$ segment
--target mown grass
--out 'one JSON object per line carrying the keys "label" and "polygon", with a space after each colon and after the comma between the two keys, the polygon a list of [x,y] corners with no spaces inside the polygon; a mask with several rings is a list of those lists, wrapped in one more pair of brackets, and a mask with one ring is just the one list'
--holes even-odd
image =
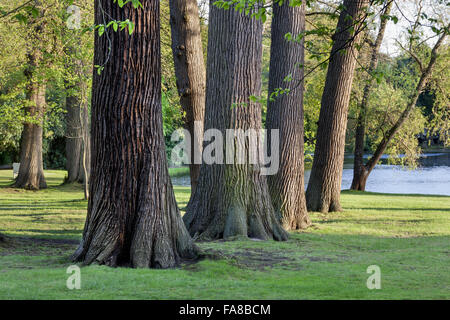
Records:
{"label": "mown grass", "polygon": [[[69,290],[66,286],[66,268],[72,264],[69,259],[81,237],[87,206],[80,185],[60,185],[65,173],[61,171],[46,171],[49,189],[34,192],[11,188],[11,170],[2,170],[0,174],[0,231],[10,237],[9,245],[0,247],[0,299],[450,299],[450,197],[343,192],[341,201],[346,211],[327,215],[312,213],[314,226],[305,232],[293,232],[288,242],[239,240],[235,241],[217,241],[197,244],[203,249],[220,259],[206,259],[194,264],[187,264],[177,269],[159,270],[112,268],[101,266],[81,267],[82,290]],[[382,289],[370,290],[366,288],[367,267],[371,265],[379,265],[382,275]],[[186,206],[190,192],[189,188],[174,186],[180,209]]]}
{"label": "mown grass", "polygon": [[179,167],[169,168],[169,174],[173,177],[179,177],[187,175],[189,175],[189,167],[185,166],[186,167]]}

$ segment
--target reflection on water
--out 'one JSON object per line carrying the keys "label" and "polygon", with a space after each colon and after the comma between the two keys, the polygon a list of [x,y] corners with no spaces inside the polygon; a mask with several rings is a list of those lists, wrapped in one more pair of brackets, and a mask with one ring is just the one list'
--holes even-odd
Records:
{"label": "reflection on water", "polygon": [[[369,176],[366,186],[366,191],[386,193],[423,194],[450,195],[450,153],[428,153],[421,155],[419,168],[412,170],[393,165],[377,165]],[[343,172],[342,189],[350,189],[353,176],[352,164],[345,164]],[[173,184],[187,186],[190,184],[189,176],[171,178]],[[305,172],[305,184],[309,181],[310,169]]]}

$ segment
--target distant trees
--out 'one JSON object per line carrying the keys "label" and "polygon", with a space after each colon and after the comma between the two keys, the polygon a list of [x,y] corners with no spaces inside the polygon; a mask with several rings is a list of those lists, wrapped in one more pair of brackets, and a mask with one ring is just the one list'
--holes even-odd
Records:
{"label": "distant trees", "polygon": [[67,175],[66,182],[70,183],[74,182],[87,183],[90,169],[90,135],[89,124],[88,95],[88,85],[83,72],[80,60],[75,60],[69,53],[69,58],[72,63],[70,67],[75,73],[75,79],[74,84],[66,84],[66,113],[65,117],[66,127],[66,163]]}
{"label": "distant trees", "polygon": [[[8,150],[11,154],[7,162],[21,162],[20,170],[15,182],[16,187],[31,189],[38,189],[46,186],[43,170],[45,157],[48,165],[64,166],[64,150],[53,150],[52,140],[68,133],[73,137],[79,134],[73,130],[80,130],[80,114],[70,106],[78,103],[80,99],[79,91],[83,90],[86,94],[90,89],[90,81],[85,79],[83,84],[70,82],[69,78],[73,77],[73,68],[67,62],[66,58],[79,59],[78,55],[67,48],[77,46],[77,51],[87,51],[85,47],[92,48],[83,41],[87,39],[73,39],[73,33],[67,32],[66,19],[67,2],[56,0],[44,2],[40,1],[17,2],[16,4],[9,3],[7,11],[0,8],[1,13],[7,12],[2,18],[12,29],[1,33],[14,33],[14,38],[10,34],[0,40],[4,49],[6,41],[16,41],[17,45],[26,49],[17,50],[7,46],[2,55],[14,56],[15,62],[4,59],[7,72],[2,76],[1,91],[2,118],[6,120],[10,133],[8,146],[15,146],[16,137],[21,133],[19,160],[14,155],[16,151],[12,148]],[[83,174],[78,165],[82,161],[77,147],[68,148],[76,153],[68,155],[69,181],[80,179]],[[66,118],[69,122],[67,127],[69,132],[64,132],[65,123],[61,106],[65,104],[65,97],[68,97],[69,111]],[[19,123],[23,124],[23,130],[13,131]],[[87,119],[87,110],[82,118]],[[17,42],[20,38],[25,44]],[[63,83],[70,84],[70,85],[65,87]],[[87,102],[83,105],[87,108]]]}
{"label": "distant trees", "polygon": [[[367,176],[365,173],[365,169],[363,161],[366,129],[365,130],[367,107],[374,79],[370,78],[364,87],[362,100],[360,104],[355,136],[354,159],[353,179],[351,189],[364,191]],[[393,1],[388,0],[382,13],[378,33],[375,40],[371,45],[371,54],[370,63],[367,71],[370,77],[377,67],[378,63],[378,58],[379,52],[384,35],[388,20],[387,16],[389,15],[393,4]]]}
{"label": "distant trees", "polygon": [[[64,58],[62,62],[64,66],[63,81],[64,92],[65,114],[64,120],[65,124],[65,130],[64,134],[66,143],[65,149],[67,176],[65,182],[69,183],[76,182],[83,183],[84,187],[85,198],[88,198],[88,188],[90,169],[90,126],[89,117],[92,70],[93,70],[92,61],[93,46],[91,37],[85,34],[81,28],[77,29],[72,27],[72,29],[65,29],[62,35],[64,44]],[[85,10],[90,14],[85,17],[86,23],[93,22],[93,13],[89,10]],[[93,11],[93,4],[86,4],[92,6]]]}
{"label": "distant trees", "polygon": [[[269,131],[268,141],[270,142],[270,129],[279,129],[280,144],[279,142],[280,166],[278,172],[274,175],[268,175],[268,182],[274,208],[281,217],[282,226],[288,230],[303,229],[308,227],[311,223],[307,212],[304,185],[304,143],[303,114],[304,38],[298,42],[285,40],[285,35],[289,33],[295,38],[302,35],[305,31],[305,4],[293,8],[287,1],[281,5],[273,3],[273,14],[271,32],[271,44],[269,86],[269,96],[279,88],[289,89],[290,93],[280,95],[274,98],[269,98],[266,121],[266,127]],[[292,81],[285,81],[288,77]]]}
{"label": "distant trees", "polygon": [[[226,137],[226,129],[239,129],[243,130],[254,129],[257,133],[261,127],[261,108],[260,104],[250,100],[250,96],[259,96],[261,87],[262,29],[262,22],[231,8],[227,11],[217,7],[210,1],[207,68],[207,87],[205,117],[205,130],[217,129],[222,137]],[[232,163],[222,164],[222,162],[210,164],[202,163],[198,185],[184,215],[183,219],[191,235],[200,239],[212,239],[239,236],[266,239],[285,240],[288,236],[281,226],[272,205],[265,176],[261,175],[261,167],[257,164],[250,164],[248,160],[243,164],[237,163],[235,154]],[[246,157],[249,152],[247,139],[234,136],[231,143],[224,141],[218,152],[229,150],[237,146],[245,147]]]}
{"label": "distant trees", "polygon": [[162,128],[159,0],[142,1],[142,7],[135,9],[130,2],[121,8],[111,1],[95,1],[95,25],[104,24],[104,15],[118,21],[133,21],[136,27],[131,35],[125,31],[113,32],[109,28],[102,37],[96,34],[94,64],[102,67],[100,74],[94,73],[92,100],[92,163],[88,214],[81,243],[73,258],[86,264],[95,263],[116,266],[166,268],[175,266],[184,258],[196,258],[197,249],[185,228],[175,200],[173,189],[169,177]]}
{"label": "distant trees", "polygon": [[200,171],[200,163],[195,163],[194,158],[195,154],[201,159],[203,139],[203,127],[205,108],[205,99],[206,73],[203,53],[200,21],[197,0],[170,0],[170,18],[172,41],[172,48],[177,85],[180,98],[180,103],[185,113],[185,127],[191,135],[189,160],[191,188],[191,195],[195,190]]}
{"label": "distant trees", "polygon": [[[434,67],[438,62],[440,55],[439,51],[449,33],[449,26],[445,22],[423,14],[422,10],[424,5],[423,1],[417,2],[418,7],[415,21],[412,26],[408,31],[409,37],[407,49],[398,42],[416,64],[419,70],[418,81],[407,99],[406,106],[402,109],[398,118],[385,128],[382,137],[375,147],[374,153],[365,164],[363,160],[363,150],[364,146],[366,114],[368,106],[369,96],[372,86],[373,81],[369,81],[364,88],[364,93],[357,124],[355,140],[355,151],[354,174],[351,189],[364,191],[368,177],[395,136],[410,117],[415,107],[420,96],[427,86],[432,75]],[[421,25],[430,26],[435,34],[432,38],[437,36],[437,40],[431,49],[427,57],[428,63],[423,57],[419,57],[420,47],[424,42],[419,42],[418,29]],[[368,72],[370,73],[374,71],[377,65],[378,55],[378,51],[382,41],[387,21],[382,19],[377,37],[372,49],[372,56]],[[382,17],[388,16],[390,8],[391,2],[388,1]],[[420,20],[427,20],[425,23]],[[440,11],[435,9],[436,12]]]}
{"label": "distant trees", "polygon": [[26,113],[30,116],[31,120],[24,122],[20,145],[20,165],[19,172],[14,185],[19,188],[38,190],[47,187],[43,170],[42,140],[43,136],[43,120],[46,104],[45,92],[46,88],[45,79],[39,76],[38,70],[42,68],[43,54],[42,48],[44,39],[44,31],[45,25],[42,21],[42,13],[38,2],[37,13],[36,17],[30,16],[27,21],[30,31],[27,38],[28,42],[27,53],[27,65],[24,73],[26,78],[27,84],[26,88],[27,104],[25,108]]}
{"label": "distant trees", "polygon": [[429,62],[425,65],[421,60],[417,60],[420,64],[420,79],[413,94],[409,98],[409,100],[399,117],[391,127],[384,133],[382,140],[378,143],[374,153],[368,161],[360,167],[354,187],[352,183],[352,188],[364,191],[366,182],[369,175],[382,156],[388,145],[406,121],[412,112],[420,95],[425,88],[439,56],[439,49],[442,45],[447,35],[448,35],[446,30],[442,30],[436,43],[432,48]]}
{"label": "distant trees", "polygon": [[344,156],[345,138],[348,108],[357,55],[356,47],[359,43],[365,20],[367,6],[369,2],[365,0],[344,0],[342,9],[333,38],[334,42],[330,56],[324,91],[322,97],[313,164],[309,182],[307,189],[306,196],[308,210],[325,212],[342,210],[340,203],[340,194]]}
{"label": "distant trees", "polygon": [[[66,166],[68,174],[66,181],[70,183],[73,182],[83,182],[84,180],[83,157],[82,157],[84,146],[83,147],[82,112],[84,113],[84,107],[82,107],[79,97],[75,94],[69,94],[66,98],[66,106],[67,110],[66,117]],[[67,91],[75,89],[73,87],[69,87]]]}

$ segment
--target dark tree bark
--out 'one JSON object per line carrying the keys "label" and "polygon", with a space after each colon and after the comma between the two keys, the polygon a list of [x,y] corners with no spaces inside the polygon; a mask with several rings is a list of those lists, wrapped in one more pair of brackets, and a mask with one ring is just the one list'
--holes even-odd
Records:
{"label": "dark tree bark", "polygon": [[[363,157],[364,153],[366,116],[369,99],[373,84],[373,80],[369,79],[363,90],[363,97],[360,105],[359,106],[359,112],[355,134],[354,164],[353,177],[351,188],[353,190],[359,190],[364,191],[367,179],[366,169],[364,165]],[[371,57],[370,64],[367,71],[370,74],[376,69],[378,64],[379,50],[384,37],[384,35],[388,19],[381,19],[378,33],[374,43],[371,46]],[[388,0],[381,16],[389,15],[393,2],[393,1]]]}
{"label": "dark tree bark", "polygon": [[[200,163],[195,163],[194,158],[196,154],[201,161],[205,104],[206,73],[202,45],[201,30],[197,0],[170,0],[170,18],[172,42],[172,47],[177,85],[180,98],[180,103],[185,113],[185,127],[190,134],[191,138],[189,161],[191,188],[192,195],[195,191],[200,171]],[[196,126],[193,125],[197,122]]]}
{"label": "dark tree bark", "polygon": [[[431,57],[426,67],[423,67],[423,63],[420,61],[421,76],[414,92],[411,96],[407,105],[400,116],[395,123],[386,133],[381,141],[378,145],[374,153],[367,163],[362,165],[358,173],[357,180],[355,184],[356,188],[354,189],[364,191],[368,176],[376,165],[380,159],[390,142],[398,131],[404,124],[413,110],[417,103],[418,98],[425,88],[430,77],[431,77],[433,69],[439,55],[438,51],[447,36],[447,32],[443,32],[434,46],[431,52]],[[353,182],[352,184],[352,190],[353,188]]]}
{"label": "dark tree bark", "polygon": [[315,151],[312,169],[306,195],[308,210],[325,212],[334,211],[341,211],[340,198],[340,193],[342,176],[348,108],[357,55],[355,45],[359,43],[364,17],[364,10],[368,4],[368,0],[344,0],[344,6],[339,18],[335,34],[333,35],[334,43],[331,52],[325,85],[321,103]]}
{"label": "dark tree bark", "polygon": [[132,36],[126,32],[110,32],[100,37],[96,34],[94,61],[97,66],[109,59],[100,75],[94,71],[92,103],[92,148],[90,193],[87,218],[81,243],[73,258],[86,264],[95,263],[116,266],[164,268],[177,266],[182,259],[194,259],[197,255],[197,249],[184,225],[176,203],[168,172],[162,125],[159,0],[142,1],[143,8],[135,9],[130,3],[121,8],[110,0],[95,1],[95,24],[102,24],[104,17],[121,21],[128,19],[136,24]]}
{"label": "dark tree bark", "polygon": [[[207,68],[207,88],[205,118],[205,129],[218,129],[224,138],[226,129],[259,130],[261,126],[261,106],[257,103],[249,102],[249,96],[261,94],[262,26],[260,21],[240,13],[231,8],[229,10],[217,9],[211,0],[210,5]],[[212,164],[202,163],[199,182],[183,219],[191,235],[202,240],[240,236],[263,239],[287,240],[287,234],[282,228],[272,206],[265,176],[261,175],[259,164],[250,164],[247,158],[246,164],[238,164],[235,156],[232,164],[222,164],[218,163]],[[228,145],[225,138],[223,151],[247,143],[237,137]]]}
{"label": "dark tree bark", "polygon": [[35,78],[34,70],[39,62],[39,54],[35,48],[34,51],[28,55],[28,66],[25,72],[28,81],[27,90],[27,99],[30,105],[25,108],[27,113],[33,120],[30,122],[25,122],[21,137],[20,150],[20,168],[15,183],[15,187],[34,190],[42,189],[47,187],[44,175],[43,166],[42,144],[43,130],[42,126],[46,103],[45,96],[45,92],[46,88],[45,84]]}
{"label": "dark tree bark", "polygon": [[[287,230],[304,229],[310,226],[311,222],[307,212],[305,195],[304,178],[304,139],[303,116],[303,82],[299,84],[304,75],[304,57],[303,40],[299,43],[286,41],[284,37],[289,31],[294,37],[305,30],[305,5],[298,7],[292,7],[286,2],[280,7],[276,2],[273,6],[269,83],[269,95],[277,88],[290,88],[290,93],[279,96],[273,101],[269,98],[267,111],[266,126],[270,133],[270,129],[278,129],[280,140],[279,146],[280,160],[280,168],[276,174],[268,176],[268,184],[274,208],[281,217],[282,226]],[[289,82],[283,81],[287,75],[292,75],[293,80]],[[268,141],[272,141],[269,136]]]}

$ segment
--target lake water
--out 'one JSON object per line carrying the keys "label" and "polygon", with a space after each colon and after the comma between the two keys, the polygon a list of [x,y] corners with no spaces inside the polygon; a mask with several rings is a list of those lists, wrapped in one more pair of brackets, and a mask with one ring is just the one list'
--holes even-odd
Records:
{"label": "lake water", "polygon": [[[444,153],[426,153],[421,155],[420,161],[420,166],[414,170],[407,169],[400,166],[380,164],[375,167],[368,179],[366,186],[366,191],[386,193],[423,194],[450,195],[450,152]],[[350,188],[353,176],[353,164],[346,164],[343,171],[342,186],[343,190]],[[190,184],[189,176],[171,178],[173,184],[187,186]],[[310,170],[305,170],[305,184],[309,181]]]}

